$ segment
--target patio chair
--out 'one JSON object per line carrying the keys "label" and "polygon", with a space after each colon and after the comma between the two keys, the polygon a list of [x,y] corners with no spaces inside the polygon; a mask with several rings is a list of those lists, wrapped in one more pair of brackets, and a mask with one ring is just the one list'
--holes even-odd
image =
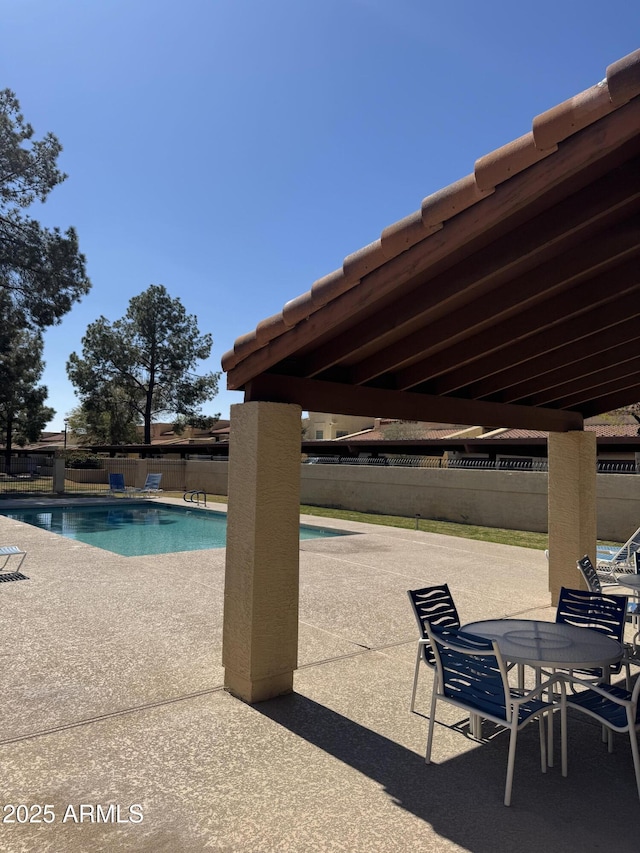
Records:
{"label": "patio chair", "polygon": [[[0,572],[8,571],[10,570],[15,573],[19,572],[26,556],[27,552],[14,545],[8,545],[4,546],[0,546],[0,558],[4,558],[4,561],[0,567]],[[16,557],[18,560],[17,566],[10,563],[12,557]]]}
{"label": "patio chair", "polygon": [[636,572],[635,554],[640,550],[640,528],[638,528],[622,547],[616,551],[612,551],[604,548],[599,549],[600,553],[597,557],[596,569],[600,576],[612,578],[615,583],[615,573]]}
{"label": "patio chair", "polygon": [[[602,593],[602,585],[597,573],[593,566],[589,557],[586,555],[577,562],[577,566],[589,588],[590,592]],[[638,595],[634,593],[634,601],[627,601],[627,614],[636,630],[640,627],[640,603],[638,599]],[[625,648],[631,656],[631,662],[638,663],[637,657],[633,657],[635,653],[633,645],[625,644]],[[636,552],[634,558],[635,574],[637,574],[640,567],[640,552]],[[620,584],[616,581],[615,585],[620,589]]]}
{"label": "patio chair", "polygon": [[588,555],[586,555],[575,562],[587,585],[590,592],[600,594],[602,593],[602,585],[599,577]]}
{"label": "patio chair", "polygon": [[132,490],[125,486],[124,474],[120,473],[108,473],[109,485],[108,494],[112,496],[123,495],[130,498]]}
{"label": "patio chair", "polygon": [[415,590],[408,590],[408,594],[420,633],[420,638],[418,642],[411,700],[410,711],[414,712],[417,687],[421,661],[431,668],[435,669],[435,658],[428,637],[426,629],[428,623],[441,630],[460,627],[460,621],[456,607],[447,583]]}
{"label": "patio chair", "polygon": [[135,493],[144,495],[148,497],[158,496],[157,495],[164,490],[159,488],[162,475],[161,473],[156,473],[152,474],[147,474],[143,487],[134,489]]}
{"label": "patio chair", "polygon": [[[561,587],[556,614],[556,622],[569,624],[601,632],[620,643],[624,647],[624,632],[627,607],[627,596],[612,595],[601,592],[566,588]],[[624,666],[626,674],[627,687],[630,687],[630,671],[628,658],[624,657],[620,662],[610,667],[608,673],[600,669],[572,670],[597,681],[608,680],[610,675],[619,674]]]}
{"label": "patio chair", "polygon": [[[567,694],[566,705],[599,721],[607,731],[608,752],[613,752],[613,732],[628,732],[629,736],[634,766],[637,789],[640,799],[640,758],[637,739],[637,732],[640,725],[639,703],[640,689],[640,677],[636,680],[633,690],[625,689],[617,685],[606,684],[595,684],[571,677],[566,677],[574,692]],[[583,690],[576,690],[576,686],[582,686]]]}
{"label": "patio chair", "polygon": [[456,629],[439,631],[427,623],[426,628],[436,666],[425,758],[426,763],[430,763],[437,701],[441,700],[488,720],[508,729],[510,734],[504,804],[510,806],[518,731],[533,720],[538,719],[542,773],[547,771],[547,757],[543,716],[559,706],[543,698],[544,692],[553,697],[553,685],[559,683],[560,689],[562,776],[567,776],[566,721],[565,688],[561,677],[553,677],[526,693],[509,687],[507,668],[496,643]]}

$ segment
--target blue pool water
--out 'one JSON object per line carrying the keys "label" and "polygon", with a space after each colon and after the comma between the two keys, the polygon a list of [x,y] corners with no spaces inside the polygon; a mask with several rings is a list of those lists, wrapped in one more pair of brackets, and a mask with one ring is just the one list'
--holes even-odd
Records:
{"label": "blue pool water", "polygon": [[[226,514],[211,511],[128,502],[126,504],[91,506],[66,505],[49,508],[29,508],[12,510],[0,513],[5,516],[93,546],[125,556],[138,556],[226,547]],[[300,539],[311,539],[345,535],[341,532],[300,525]]]}

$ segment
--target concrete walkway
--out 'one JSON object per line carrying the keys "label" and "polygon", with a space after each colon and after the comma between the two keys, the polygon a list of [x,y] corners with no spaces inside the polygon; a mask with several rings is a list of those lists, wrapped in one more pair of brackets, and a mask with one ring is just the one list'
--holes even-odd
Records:
{"label": "concrete walkway", "polygon": [[608,755],[598,728],[582,716],[569,719],[569,778],[562,779],[558,765],[541,775],[535,725],[520,734],[511,809],[502,806],[507,744],[504,734],[481,746],[467,737],[462,715],[442,705],[434,745],[434,764],[423,763],[431,673],[422,671],[417,714],[408,713],[417,631],[405,590],[447,580],[463,620],[517,615],[552,620],[543,552],[363,524],[329,522],[358,535],[301,542],[300,663],[293,695],[250,707],[224,693],[221,651],[224,550],[214,550],[125,559],[0,516],[0,544],[18,544],[29,552],[22,569],[29,580],[0,584],[2,666],[1,740],[3,817],[0,850],[15,853],[146,851],[152,853],[334,851],[474,851],[478,853],[638,851],[640,814],[628,738],[616,735],[614,754]]}

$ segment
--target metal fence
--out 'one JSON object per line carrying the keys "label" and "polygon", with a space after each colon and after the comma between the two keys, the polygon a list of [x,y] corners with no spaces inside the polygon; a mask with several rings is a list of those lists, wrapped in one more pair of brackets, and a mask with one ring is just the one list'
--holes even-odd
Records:
{"label": "metal fence", "polygon": [[147,473],[162,473],[161,487],[162,491],[185,491],[185,463],[180,460],[143,460],[118,458],[101,459],[101,468],[64,468],[64,492],[71,494],[107,494],[109,489],[109,473],[124,474],[125,487],[142,488]]}
{"label": "metal fence", "polygon": [[91,464],[56,469],[56,465],[61,465],[61,460],[49,456],[40,458],[32,457],[26,460],[21,457],[13,459],[9,469],[10,473],[0,470],[0,494],[4,497],[18,496],[63,494],[67,495],[106,496],[109,492],[109,473],[123,473],[126,487],[142,488],[147,473],[162,473],[161,487],[163,491],[185,491],[185,463],[180,460],[143,460],[119,458],[108,458],[93,460]]}
{"label": "metal fence", "polygon": [[[453,457],[442,457],[411,455],[364,457],[342,457],[333,455],[329,456],[308,457],[304,464],[376,466],[432,468],[473,469],[488,470],[548,472],[548,462],[547,458],[534,458],[530,457],[518,458],[513,457],[493,459],[463,456]],[[638,473],[634,460],[597,460],[597,473],[606,473],[634,474]]]}
{"label": "metal fence", "polygon": [[40,456],[34,455],[26,456],[12,455],[8,468],[3,455],[0,459],[0,494],[9,495],[14,494],[18,495],[33,494],[50,494],[53,490],[53,467],[51,457],[44,455]]}
{"label": "metal fence", "polygon": [[509,458],[503,458],[494,460],[478,458],[457,457],[449,459],[446,467],[453,468],[466,468],[500,470],[535,471],[540,471],[544,472],[548,471],[548,461],[545,459],[539,459],[525,458],[521,459]]}

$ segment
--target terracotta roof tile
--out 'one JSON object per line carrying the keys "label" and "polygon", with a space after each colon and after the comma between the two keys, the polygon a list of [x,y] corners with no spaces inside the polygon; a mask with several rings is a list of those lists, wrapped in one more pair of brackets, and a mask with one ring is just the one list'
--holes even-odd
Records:
{"label": "terracotta roof tile", "polygon": [[235,342],[233,351],[235,355],[234,364],[238,362],[255,350],[257,348],[256,341],[256,331],[254,330],[238,338]]}
{"label": "terracotta roof tile", "polygon": [[620,59],[608,66],[606,73],[607,84],[611,100],[616,107],[622,105],[638,95],[640,91],[640,49]]}
{"label": "terracotta roof tile", "polygon": [[284,322],[287,326],[292,326],[305,319],[315,310],[313,304],[312,295],[312,291],[308,291],[303,294],[291,300],[285,304],[282,311],[282,315]]}
{"label": "terracotta roof tile", "polygon": [[531,132],[476,160],[474,171],[476,183],[481,192],[492,189],[517,174],[558,150],[556,146],[542,150],[536,147],[533,133]]}
{"label": "terracotta roof tile", "polygon": [[421,210],[415,212],[384,229],[381,236],[381,245],[386,258],[390,259],[423,240],[431,233],[442,228],[442,222],[438,222],[435,226],[429,228],[425,227]]}
{"label": "terracotta roof tile", "polygon": [[421,214],[424,227],[432,233],[442,228],[444,222],[470,207],[483,198],[493,193],[493,188],[486,190],[481,190],[476,183],[475,175],[473,173],[432,194],[424,199],[421,206]]}
{"label": "terracotta roof tile", "polygon": [[585,425],[585,431],[594,431],[598,437],[626,437],[637,436],[640,425],[636,424],[601,424]]}
{"label": "terracotta roof tile", "polygon": [[[547,432],[538,430],[512,428],[504,432],[497,437],[501,439],[522,439],[541,438],[545,438],[549,435]],[[487,441],[491,441],[490,437]]]}
{"label": "terracotta roof tile", "polygon": [[559,143],[571,135],[608,114],[615,108],[611,101],[607,84],[603,82],[535,117],[533,121],[533,135],[537,146],[542,149],[554,148]]}
{"label": "terracotta roof tile", "polygon": [[386,258],[382,248],[381,240],[379,239],[344,258],[343,267],[345,278],[350,279],[359,279],[381,266],[387,258]]}
{"label": "terracotta roof tile", "polygon": [[286,331],[287,327],[282,312],[278,314],[273,315],[261,321],[256,328],[256,342],[258,346],[262,346],[279,335]]}

